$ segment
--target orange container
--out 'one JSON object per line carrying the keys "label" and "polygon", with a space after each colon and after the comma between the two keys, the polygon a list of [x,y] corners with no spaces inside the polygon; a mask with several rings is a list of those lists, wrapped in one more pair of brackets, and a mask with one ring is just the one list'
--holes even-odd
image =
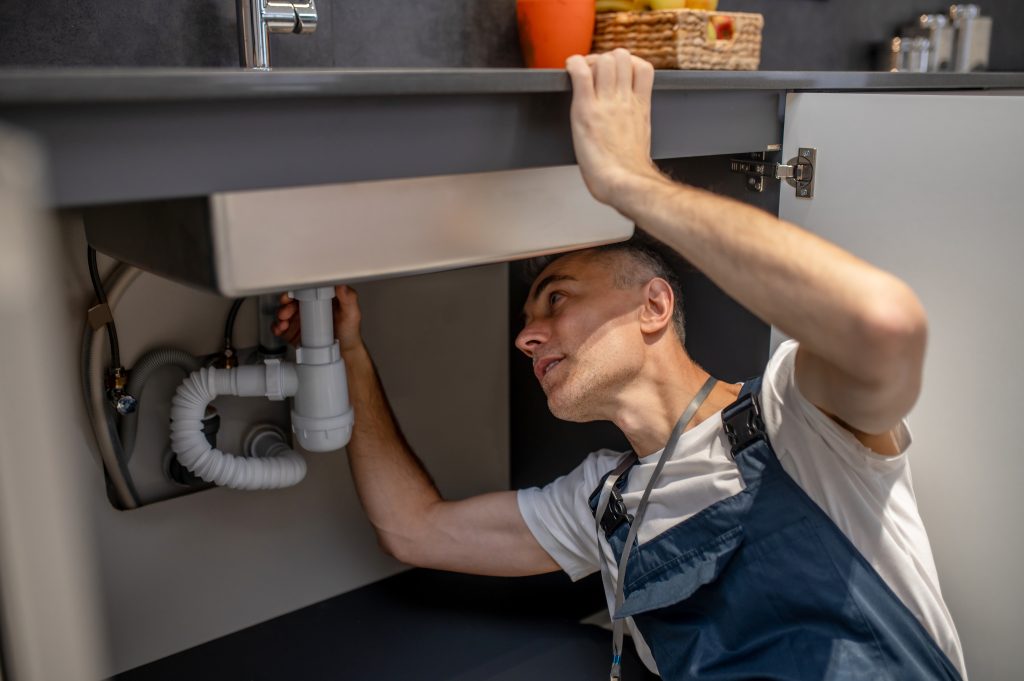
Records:
{"label": "orange container", "polygon": [[564,68],[565,60],[571,55],[589,53],[593,36],[595,20],[595,0],[517,0],[516,8],[520,42],[525,63],[529,68]]}

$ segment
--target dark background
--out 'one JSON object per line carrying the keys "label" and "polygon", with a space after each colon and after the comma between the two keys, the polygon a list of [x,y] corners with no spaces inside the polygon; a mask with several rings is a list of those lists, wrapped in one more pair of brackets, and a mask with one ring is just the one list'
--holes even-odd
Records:
{"label": "dark background", "polygon": [[[0,65],[179,66],[234,66],[238,60],[234,0],[0,0]],[[272,36],[272,63],[281,66],[522,67],[515,22],[515,0],[323,0],[319,4],[320,21],[316,33],[307,36]],[[875,48],[921,12],[945,12],[949,0],[720,0],[721,9],[761,12],[766,17],[762,70],[873,70]],[[1024,3],[1019,0],[988,0],[980,3],[984,14],[994,17],[990,70],[1024,71]]]}

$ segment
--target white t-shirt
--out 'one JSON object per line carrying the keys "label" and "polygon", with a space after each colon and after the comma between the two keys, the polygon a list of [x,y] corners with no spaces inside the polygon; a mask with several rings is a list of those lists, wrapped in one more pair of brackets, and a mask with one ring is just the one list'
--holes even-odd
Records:
{"label": "white t-shirt", "polygon": [[[922,624],[966,679],[962,650],[952,618],[943,600],[929,541],[917,508],[906,450],[912,440],[905,419],[895,428],[899,456],[883,456],[873,452],[808,401],[798,390],[794,375],[797,341],[785,341],[771,357],[763,377],[761,400],[767,433],[783,468],[833,520]],[[519,489],[518,504],[525,521],[540,544],[574,581],[601,569],[599,551],[603,551],[608,565],[602,576],[610,610],[613,606],[617,565],[607,541],[599,541],[588,499],[604,475],[615,468],[623,453],[601,449],[590,454],[577,468],[542,488]],[[712,504],[740,492],[745,484],[731,455],[719,412],[683,434],[654,487],[638,538],[641,544]],[[634,513],[662,451],[641,458],[631,472],[622,495],[627,511]],[[651,653],[630,618],[626,623],[645,665],[656,671]]]}

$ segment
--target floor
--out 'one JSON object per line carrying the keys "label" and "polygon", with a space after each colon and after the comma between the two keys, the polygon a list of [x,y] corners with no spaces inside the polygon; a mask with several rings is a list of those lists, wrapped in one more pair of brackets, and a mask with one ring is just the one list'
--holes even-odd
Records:
{"label": "floor", "polygon": [[[419,681],[515,681],[530,680],[591,681],[607,676],[611,633],[579,622],[603,605],[599,582],[591,577],[574,585],[562,574],[513,579],[476,577],[424,570],[413,570],[254,626],[119,675],[115,681],[201,680],[205,679],[258,681],[285,679],[297,681],[352,677],[382,681],[412,679]],[[627,681],[644,681],[658,678],[645,671],[629,644],[623,671]]]}

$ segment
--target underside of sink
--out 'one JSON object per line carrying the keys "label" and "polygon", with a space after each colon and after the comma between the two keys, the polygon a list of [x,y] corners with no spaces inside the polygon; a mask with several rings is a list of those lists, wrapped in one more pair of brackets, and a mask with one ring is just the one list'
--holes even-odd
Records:
{"label": "underside of sink", "polygon": [[97,250],[148,271],[193,286],[234,297],[319,285],[372,280],[505,261],[625,240],[633,234],[632,222],[591,198],[575,165],[533,169],[214,194],[210,196],[93,207],[82,210],[88,240]]}

